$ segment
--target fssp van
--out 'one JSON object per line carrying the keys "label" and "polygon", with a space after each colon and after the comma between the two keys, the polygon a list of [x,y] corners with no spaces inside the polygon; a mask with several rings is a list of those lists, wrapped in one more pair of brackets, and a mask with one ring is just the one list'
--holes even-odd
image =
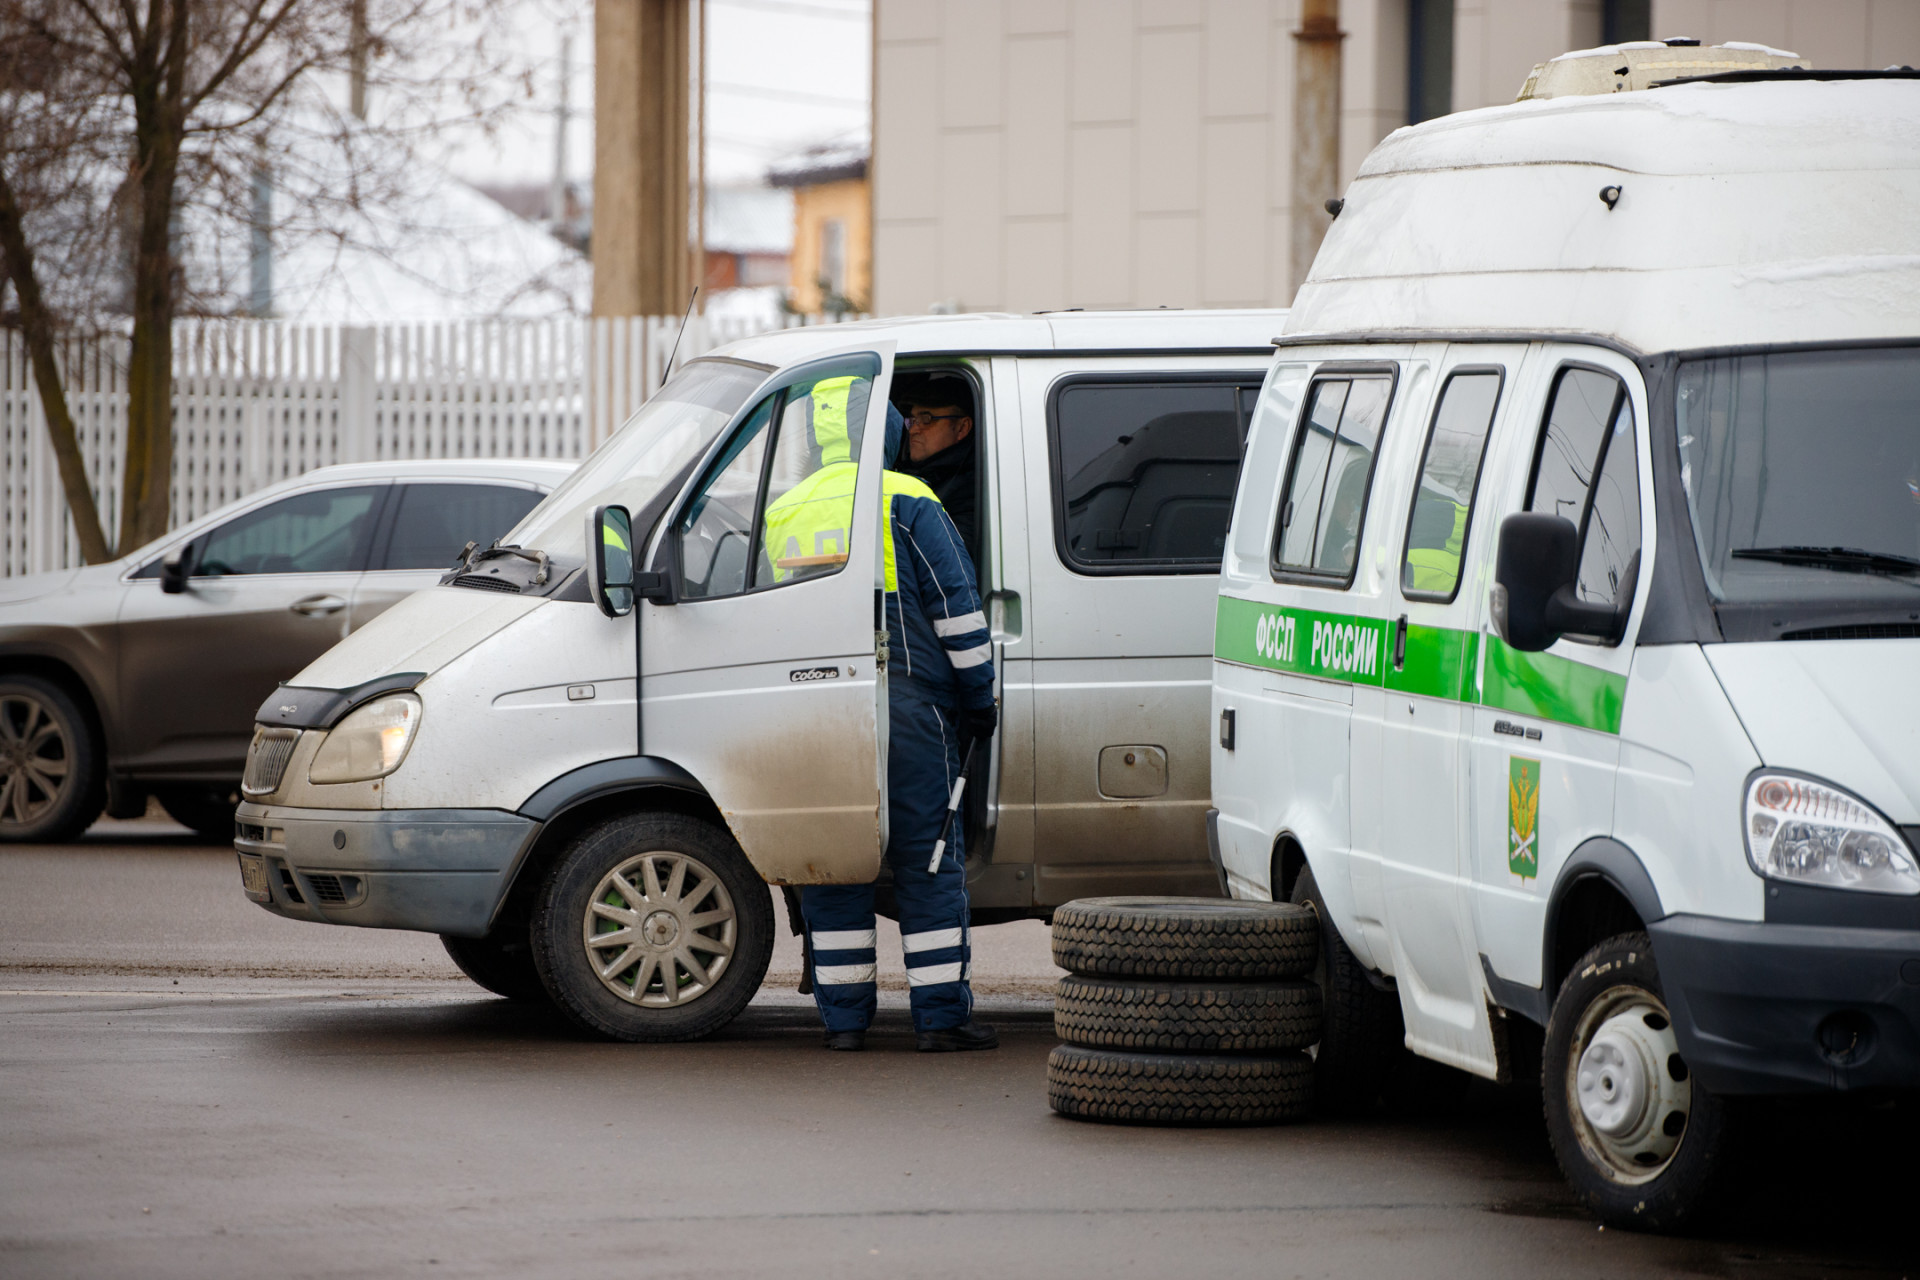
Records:
{"label": "fssp van", "polygon": [[1471,111],[1393,133],[1362,165],[1290,315],[1255,415],[1222,574],[1214,665],[1216,848],[1233,895],[1310,902],[1323,917],[1328,1031],[1318,1055],[1324,1095],[1364,1096],[1399,1046],[1490,1079],[1541,1071],[1550,1136],[1569,1180],[1608,1220],[1671,1225],[1695,1207],[1720,1163],[1730,1095],[1912,1087],[1920,1082],[1920,241],[1920,81],[1756,70],[1730,77]]}
{"label": "fssp van", "polygon": [[[262,706],[247,768],[237,842],[246,893],[269,910],[298,919],[437,932],[467,974],[503,995],[547,994],[595,1032],[630,1039],[683,1039],[724,1025],[760,986],[773,942],[772,884],[865,883],[876,877],[886,839],[887,633],[879,612],[890,570],[879,501],[887,404],[920,404],[972,422],[972,456],[944,454],[949,502],[974,553],[993,638],[1003,726],[974,778],[967,875],[975,924],[1027,917],[1086,894],[1212,892],[1207,850],[1208,682],[1216,575],[1247,425],[1282,312],[970,316],[793,330],[744,341],[692,362],[519,526],[310,665]],[[851,527],[788,537],[781,498],[827,466],[852,487]],[[845,432],[828,442],[807,417],[822,402],[845,414]]]}

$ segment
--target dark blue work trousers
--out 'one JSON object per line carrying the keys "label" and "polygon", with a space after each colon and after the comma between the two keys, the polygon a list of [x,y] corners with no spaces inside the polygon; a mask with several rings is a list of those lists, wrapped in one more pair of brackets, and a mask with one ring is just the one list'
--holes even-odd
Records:
{"label": "dark blue work trousers", "polygon": [[[954,713],[896,689],[891,697],[888,766],[889,841],[885,856],[893,876],[915,1031],[939,1030],[967,1023],[971,1013],[969,932],[961,822],[957,817],[937,873],[926,870],[961,765]],[[873,884],[805,886],[800,893],[811,949],[814,996],[828,1031],[866,1030],[876,1008],[875,894]]]}

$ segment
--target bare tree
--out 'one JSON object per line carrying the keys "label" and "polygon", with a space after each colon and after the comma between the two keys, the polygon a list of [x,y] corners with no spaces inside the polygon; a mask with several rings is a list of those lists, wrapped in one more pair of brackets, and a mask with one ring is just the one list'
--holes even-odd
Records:
{"label": "bare tree", "polygon": [[[460,102],[470,120],[484,117],[482,85],[512,84],[510,60],[490,54],[484,32],[497,0],[0,0],[0,269],[11,288],[84,558],[95,563],[112,555],[87,479],[58,371],[55,340],[62,325],[123,314],[129,335],[127,437],[117,547],[125,551],[166,532],[172,464],[172,321],[193,303],[184,273],[180,230],[183,208],[197,199],[231,218],[246,218],[246,191],[272,132],[297,115],[301,128],[351,150],[367,127],[339,113],[311,83],[326,72],[349,78],[352,107],[361,112],[383,58],[395,89]],[[401,144],[423,121],[401,110],[390,127]],[[342,197],[351,204],[370,194],[356,181]]]}

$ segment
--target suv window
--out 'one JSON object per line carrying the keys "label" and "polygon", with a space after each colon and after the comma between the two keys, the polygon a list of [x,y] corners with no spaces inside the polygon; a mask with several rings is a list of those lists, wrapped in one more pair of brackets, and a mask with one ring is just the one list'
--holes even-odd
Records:
{"label": "suv window", "polygon": [[1050,415],[1055,481],[1057,543],[1064,563],[1079,572],[1217,572],[1220,566],[1250,413],[1259,393],[1259,374],[1207,380],[1072,380],[1056,391]]}
{"label": "suv window", "polygon": [[491,484],[405,483],[397,488],[397,508],[380,567],[390,570],[436,569],[451,566],[469,540],[485,547],[514,527],[540,500],[542,495],[533,489]]}
{"label": "suv window", "polygon": [[683,595],[690,599],[726,596],[838,572],[848,561],[859,452],[873,384],[871,361],[860,361],[857,369],[842,361],[815,369],[803,379],[764,398],[733,433],[675,527],[679,551]]}
{"label": "suv window", "polygon": [[1287,472],[1271,565],[1276,574],[1333,579],[1343,586],[1351,582],[1356,563],[1373,468],[1393,389],[1391,375],[1370,373],[1317,378],[1312,386]]}
{"label": "suv window", "polygon": [[1579,532],[1578,597],[1587,602],[1613,603],[1640,549],[1640,511],[1634,419],[1624,384],[1611,374],[1572,366],[1559,372],[1538,442],[1526,510],[1568,518]]}
{"label": "suv window", "polygon": [[292,495],[234,518],[206,535],[192,571],[195,576],[221,576],[354,571],[364,566],[376,505],[386,485],[364,487],[334,488]]}
{"label": "suv window", "polygon": [[1485,446],[1498,402],[1503,374],[1499,369],[1459,370],[1448,377],[1435,411],[1410,516],[1402,572],[1402,591],[1405,596],[1451,601],[1457,593]]}

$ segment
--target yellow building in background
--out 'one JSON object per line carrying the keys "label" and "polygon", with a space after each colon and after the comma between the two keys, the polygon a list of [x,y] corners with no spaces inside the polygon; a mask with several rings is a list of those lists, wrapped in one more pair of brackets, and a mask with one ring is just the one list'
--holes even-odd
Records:
{"label": "yellow building in background", "polygon": [[805,314],[865,312],[871,308],[872,200],[867,151],[860,149],[817,150],[768,173],[769,185],[792,190],[794,201],[794,228],[788,305],[795,312]]}

